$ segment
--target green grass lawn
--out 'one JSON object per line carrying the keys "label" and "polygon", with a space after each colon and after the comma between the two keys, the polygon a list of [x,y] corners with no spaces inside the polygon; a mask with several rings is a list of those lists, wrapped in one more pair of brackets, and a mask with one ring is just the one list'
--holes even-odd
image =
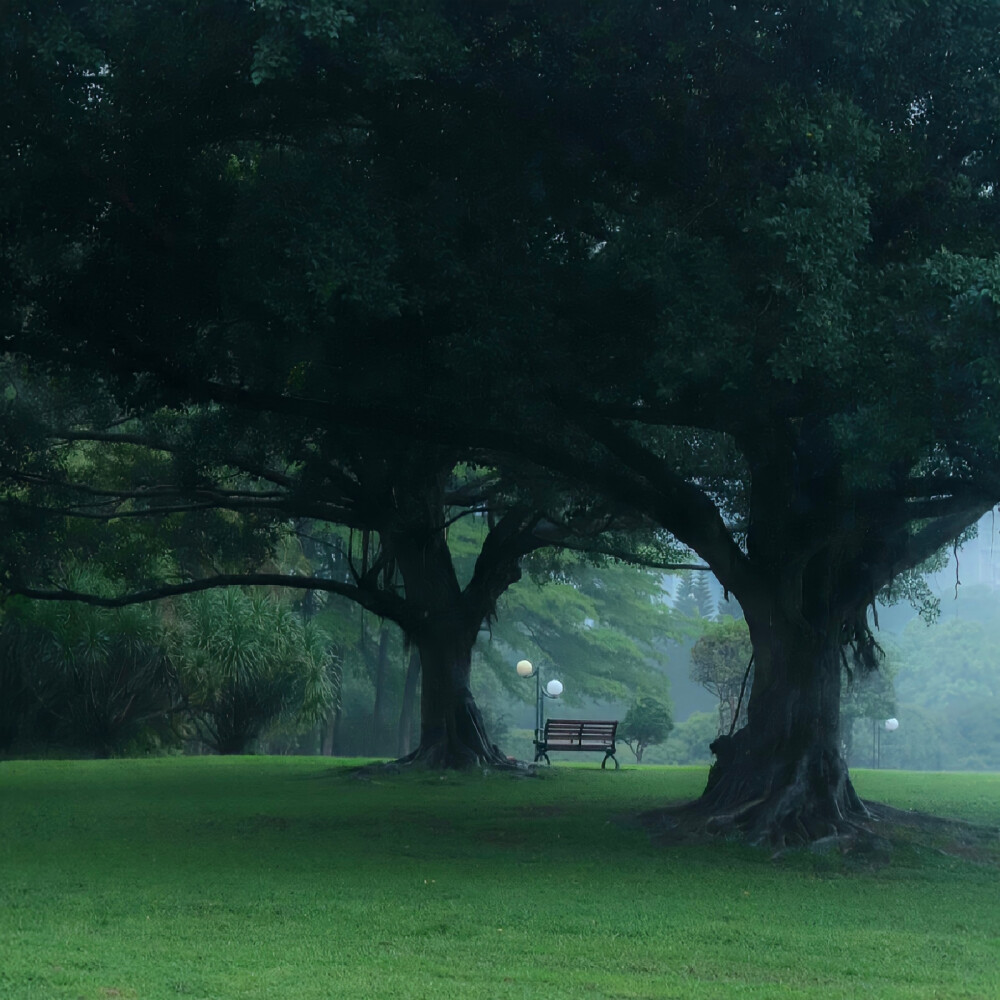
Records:
{"label": "green grass lawn", "polygon": [[[542,779],[422,775],[362,780],[320,758],[190,758],[140,761],[0,763],[0,999],[17,1000],[136,998],[323,1000],[331,998],[730,998],[1000,998],[1000,869],[921,848],[898,852],[884,868],[850,867],[838,858],[801,853],[772,862],[768,853],[733,845],[654,847],[631,815],[701,791],[703,769],[556,767]],[[993,824],[1000,822],[1000,776],[860,772],[854,778],[862,796]]]}

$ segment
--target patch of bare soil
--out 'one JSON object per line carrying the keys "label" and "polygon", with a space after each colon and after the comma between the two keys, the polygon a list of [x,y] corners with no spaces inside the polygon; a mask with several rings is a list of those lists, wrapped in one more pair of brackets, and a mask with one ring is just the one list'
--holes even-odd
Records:
{"label": "patch of bare soil", "polygon": [[[1000,869],[1000,828],[970,823],[958,819],[899,809],[878,802],[864,801],[869,817],[854,821],[850,832],[830,836],[792,848],[784,848],[771,855],[776,860],[795,852],[822,855],[839,855],[852,867],[879,868],[889,863],[897,850],[909,849],[962,860]],[[721,835],[710,831],[706,815],[688,803],[641,814],[638,819],[655,843],[665,846],[688,845],[704,845],[718,842]]]}

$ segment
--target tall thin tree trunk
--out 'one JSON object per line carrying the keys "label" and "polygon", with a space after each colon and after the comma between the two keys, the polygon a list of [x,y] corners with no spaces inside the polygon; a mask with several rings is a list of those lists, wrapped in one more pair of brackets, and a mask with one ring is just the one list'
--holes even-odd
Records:
{"label": "tall thin tree trunk", "polygon": [[410,648],[408,663],[405,677],[401,710],[399,722],[397,755],[402,757],[410,753],[413,748],[413,725],[416,712],[420,673],[420,662],[418,650],[415,645]]}
{"label": "tall thin tree trunk", "polygon": [[376,660],[373,680],[374,686],[374,696],[372,722],[369,745],[369,753],[374,756],[380,752],[383,732],[383,721],[385,697],[386,677],[388,670],[389,648],[391,635],[389,625],[383,621],[380,629],[378,650]]}
{"label": "tall thin tree trunk", "polygon": [[342,704],[338,701],[333,717],[330,732],[331,755],[336,756],[342,756],[342,732],[341,728],[342,714]]}
{"label": "tall thin tree trunk", "polygon": [[334,752],[335,734],[339,710],[330,713],[322,722],[320,751],[323,756],[332,756]]}

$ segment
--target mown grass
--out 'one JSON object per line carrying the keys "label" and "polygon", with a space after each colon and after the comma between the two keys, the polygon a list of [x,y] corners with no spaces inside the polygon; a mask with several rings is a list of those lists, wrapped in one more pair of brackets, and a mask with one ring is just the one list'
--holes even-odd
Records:
{"label": "mown grass", "polygon": [[[1000,872],[995,866],[917,848],[899,853],[883,868],[851,866],[837,856],[793,855],[775,863],[767,853],[727,843],[667,848],[654,846],[632,816],[639,811],[699,793],[705,775],[700,768],[556,768],[545,777],[405,775],[361,779],[316,758],[199,758],[104,762],[8,762],[0,764],[0,997],[9,1000],[136,998],[323,1000],[330,998],[702,998],[757,997],[1000,998]],[[987,823],[1000,822],[1000,777],[861,772],[855,776],[862,796]]]}

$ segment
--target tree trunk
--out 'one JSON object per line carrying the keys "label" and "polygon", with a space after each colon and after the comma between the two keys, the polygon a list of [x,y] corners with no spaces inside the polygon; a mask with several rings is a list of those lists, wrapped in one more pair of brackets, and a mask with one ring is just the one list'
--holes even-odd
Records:
{"label": "tree trunk", "polygon": [[334,752],[336,723],[337,724],[339,712],[335,712],[327,716],[321,724],[321,734],[320,753],[324,756],[332,756]]}
{"label": "tree trunk", "polygon": [[420,662],[418,649],[414,646],[410,650],[404,685],[402,704],[399,723],[397,755],[402,757],[410,753],[412,749],[413,735],[413,725],[416,712],[416,705],[420,674]]}
{"label": "tree trunk", "polygon": [[437,768],[467,768],[477,766],[508,766],[506,756],[490,742],[470,685],[472,651],[483,619],[492,611],[493,603],[471,598],[459,585],[441,518],[442,501],[437,496],[416,520],[399,525],[392,537],[392,548],[403,580],[407,603],[417,613],[407,629],[408,638],[418,651],[421,673],[421,717],[419,746],[399,762]]}
{"label": "tree trunk", "polygon": [[389,626],[384,622],[380,628],[378,648],[374,670],[374,696],[372,722],[368,753],[374,756],[380,752],[385,698],[386,676],[388,669],[390,634]]}
{"label": "tree trunk", "polygon": [[338,700],[331,725],[330,740],[331,756],[342,756],[342,730],[341,726],[342,718],[342,705],[340,700]]}
{"label": "tree trunk", "polygon": [[841,684],[841,649],[837,633],[811,631],[807,626],[769,621],[749,622],[755,657],[755,679],[748,706],[748,724],[731,736],[720,736],[711,746],[717,758],[704,793],[693,808],[708,814],[708,829],[742,834],[751,842],[782,846],[856,830],[856,821],[868,815],[852,786],[838,740]]}
{"label": "tree trunk", "polygon": [[478,766],[508,766],[509,762],[500,749],[489,740],[482,717],[470,688],[471,656],[475,633],[467,629],[427,628],[414,638],[422,668],[420,740],[418,748],[400,761],[429,767],[462,769]]}

